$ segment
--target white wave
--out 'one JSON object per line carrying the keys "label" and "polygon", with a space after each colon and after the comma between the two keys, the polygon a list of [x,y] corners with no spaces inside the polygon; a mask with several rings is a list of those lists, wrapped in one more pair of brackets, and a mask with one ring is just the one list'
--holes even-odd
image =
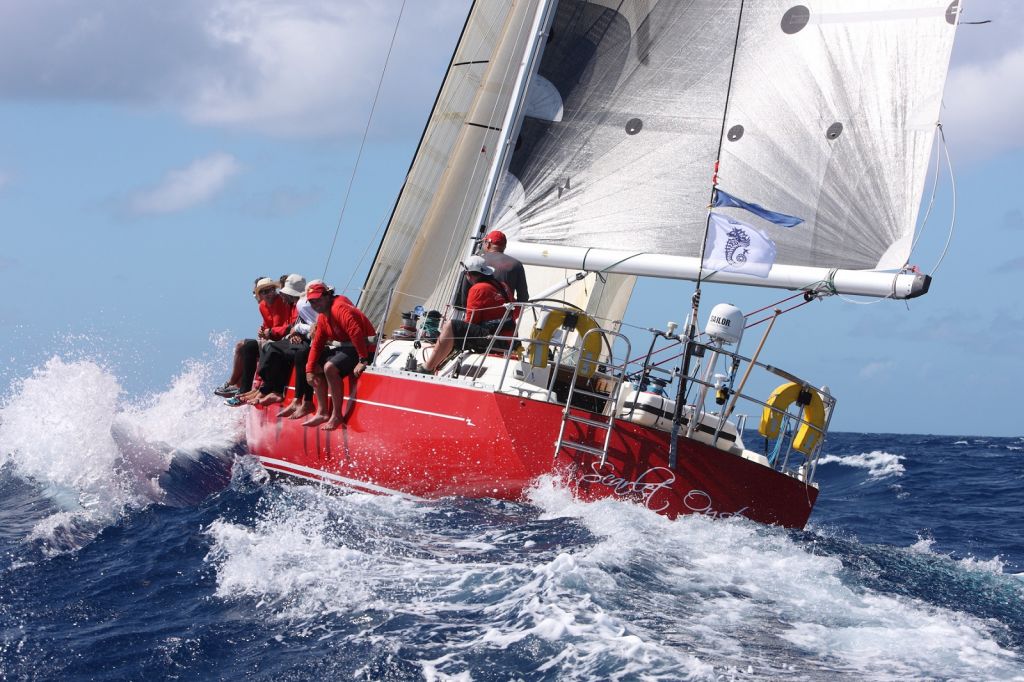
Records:
{"label": "white wave", "polygon": [[223,449],[238,435],[238,415],[221,408],[200,389],[207,378],[204,367],[192,364],[173,380],[170,389],[132,404],[125,402],[121,387],[114,374],[94,360],[70,360],[54,357],[28,377],[14,383],[0,406],[0,464],[11,464],[16,475],[35,483],[59,510],[50,518],[39,520],[29,540],[53,540],[52,546],[67,549],[64,538],[91,528],[90,535],[117,519],[125,509],[160,500],[161,493],[157,480],[176,454],[196,448]]}
{"label": "white wave", "polygon": [[[1013,678],[1020,668],[1016,654],[1000,647],[985,621],[913,599],[876,593],[864,588],[852,588],[843,582],[841,560],[809,554],[785,533],[738,519],[722,522],[699,517],[685,517],[673,523],[638,509],[610,502],[583,504],[563,498],[555,493],[554,509],[577,517],[593,532],[607,539],[595,547],[592,558],[612,566],[636,562],[640,557],[657,562],[667,573],[665,600],[657,605],[669,611],[670,597],[682,593],[694,600],[685,619],[675,619],[682,639],[695,641],[713,651],[744,651],[743,660],[759,655],[748,650],[752,641],[782,639],[797,646],[797,656],[824,662],[836,657],[868,678]],[[766,659],[753,663],[756,676],[774,677],[776,662]],[[543,507],[550,499],[550,491],[535,498]],[[963,568],[976,569],[983,563],[962,562]]]}
{"label": "white wave", "polygon": [[[918,601],[847,585],[840,559],[811,554],[785,532],[738,519],[721,522],[695,515],[672,521],[635,505],[612,500],[584,503],[547,478],[534,487],[529,499],[542,510],[540,521],[551,525],[526,538],[519,524],[441,529],[425,521],[431,508],[403,500],[356,495],[329,497],[312,488],[288,489],[252,527],[217,520],[208,529],[219,598],[254,603],[263,615],[288,621],[289,631],[320,637],[336,636],[393,647],[403,646],[403,629],[380,628],[378,618],[352,621],[353,615],[372,610],[414,622],[418,640],[429,641],[419,662],[426,679],[471,679],[486,675],[485,656],[528,650],[536,671],[570,679],[642,679],[653,680],[792,677],[797,670],[822,679],[837,671],[869,679],[1010,677],[1020,663],[1013,653],[999,646],[985,621]],[[569,529],[581,524],[595,539],[546,552],[528,548],[526,543],[546,544],[551,528]],[[506,547],[503,560],[482,560],[480,549]]]}
{"label": "white wave", "polygon": [[933,538],[921,537],[919,536],[917,541],[907,549],[912,553],[919,554],[935,554],[933,547],[935,542]]}
{"label": "white wave", "polygon": [[905,473],[905,469],[901,462],[906,459],[904,456],[876,450],[868,453],[847,456],[827,455],[821,457],[818,462],[819,465],[834,463],[850,467],[867,469],[869,477],[873,479],[880,479],[892,476],[901,476]]}
{"label": "white wave", "polygon": [[917,541],[907,549],[912,553],[941,557],[957,564],[962,570],[999,575],[1004,575],[1005,563],[999,554],[989,559],[979,559],[973,556],[956,559],[947,554],[934,549],[935,540],[927,537],[919,537]]}

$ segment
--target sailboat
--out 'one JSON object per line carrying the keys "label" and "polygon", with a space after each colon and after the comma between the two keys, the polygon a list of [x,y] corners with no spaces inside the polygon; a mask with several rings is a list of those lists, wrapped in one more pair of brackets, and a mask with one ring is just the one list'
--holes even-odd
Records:
{"label": "sailboat", "polygon": [[[785,289],[804,302],[842,294],[906,300],[927,293],[931,278],[908,266],[960,7],[956,0],[895,0],[868,4],[851,0],[761,0],[477,0],[473,4],[358,302],[382,337],[373,365],[346,388],[346,422],[329,432],[278,419],[276,405],[247,411],[247,447],[270,472],[362,491],[430,499],[449,495],[519,500],[540,477],[553,476],[582,499],[625,499],[666,515],[740,516],[785,527],[804,528],[820,491],[814,475],[837,401],[828,388],[766,362],[760,353],[781,309],[757,319],[723,302],[701,316],[701,283]],[[413,371],[431,352],[427,310],[458,316],[451,303],[466,260],[492,228],[508,235],[507,253],[525,264],[533,299],[505,306],[518,329],[478,353],[458,348],[432,376]],[[693,281],[693,295],[676,312],[684,322],[635,333],[623,320],[638,276]]]}

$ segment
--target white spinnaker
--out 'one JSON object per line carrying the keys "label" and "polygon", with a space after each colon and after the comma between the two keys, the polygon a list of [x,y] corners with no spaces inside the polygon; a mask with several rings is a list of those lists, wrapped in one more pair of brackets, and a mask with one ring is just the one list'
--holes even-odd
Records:
{"label": "white spinnaker", "polygon": [[[554,35],[576,32],[570,44],[549,47],[544,59],[560,48],[562,71],[542,74],[564,94],[562,121],[524,124],[524,141],[509,168],[524,190],[508,234],[527,244],[510,246],[510,252],[532,264],[588,261],[588,249],[603,249],[620,273],[648,275],[651,268],[631,270],[632,254],[663,260],[657,276],[694,278],[703,240],[714,164],[726,117],[719,186],[745,200],[805,219],[797,228],[785,229],[739,209],[723,210],[766,231],[778,246],[779,275],[749,283],[789,288],[826,280],[843,291],[834,269],[869,270],[898,268],[907,261],[957,17],[948,0],[903,0],[864,10],[852,0],[822,0],[797,5],[776,1],[745,4],[741,21],[739,0],[652,3],[626,0],[612,9],[603,4],[561,0]],[[883,296],[920,294],[925,282],[864,275],[852,293]],[[552,259],[546,246],[576,253],[572,259]],[[740,26],[732,88],[727,86]]]}
{"label": "white spinnaker", "polygon": [[[778,211],[803,217],[806,223],[790,230],[753,218],[750,222],[770,230],[779,251],[778,264],[863,270],[899,269],[907,263],[934,138],[955,29],[950,0],[889,0],[880,4],[852,0],[802,1],[808,12],[792,12],[792,1],[747,2],[742,24],[725,131],[744,129],[738,140],[735,131],[723,144],[719,176],[722,189]],[[741,219],[745,212],[732,210]]]}

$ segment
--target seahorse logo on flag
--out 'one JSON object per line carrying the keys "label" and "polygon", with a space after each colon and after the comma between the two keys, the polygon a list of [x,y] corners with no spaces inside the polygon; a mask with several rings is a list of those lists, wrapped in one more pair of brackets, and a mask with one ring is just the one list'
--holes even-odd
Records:
{"label": "seahorse logo on flag", "polygon": [[712,212],[709,217],[709,226],[703,266],[714,271],[736,272],[759,277],[767,277],[776,258],[776,248],[774,242],[761,230],[729,216]]}
{"label": "seahorse logo on flag", "polygon": [[747,255],[751,242],[750,236],[741,227],[735,227],[727,232],[727,240],[725,246],[725,257],[728,262],[734,265],[741,267],[747,260]]}

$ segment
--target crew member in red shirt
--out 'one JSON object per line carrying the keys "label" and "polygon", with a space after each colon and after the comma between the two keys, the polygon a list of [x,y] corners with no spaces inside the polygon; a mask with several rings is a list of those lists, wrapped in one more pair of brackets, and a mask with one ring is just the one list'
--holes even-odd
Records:
{"label": "crew member in red shirt", "polygon": [[277,293],[281,282],[261,276],[254,284],[253,295],[257,299],[263,323],[257,332],[258,339],[244,339],[238,342],[234,350],[232,373],[228,380],[214,391],[218,395],[228,398],[228,404],[232,406],[242,405],[252,394],[251,389],[257,366],[260,345],[266,339],[274,340],[282,338],[285,332],[295,320],[296,313],[294,304],[287,301]]}
{"label": "crew member in red shirt", "polygon": [[512,294],[508,285],[493,278],[494,269],[486,264],[482,256],[471,256],[464,264],[466,278],[470,285],[467,296],[465,320],[449,320],[443,327],[428,362],[421,368],[423,372],[432,374],[451,352],[457,338],[463,340],[465,348],[479,352],[485,352],[492,336],[499,333],[506,335],[512,334],[516,326],[510,315],[503,327],[499,329],[506,312],[505,305],[512,301]]}
{"label": "crew member in red shirt", "polygon": [[[334,294],[334,290],[321,283],[309,285],[306,291],[306,299],[319,315],[306,366],[307,380],[315,387],[318,412],[303,423],[304,427],[322,425],[322,430],[333,430],[342,424],[343,378],[350,375],[352,385],[371,362],[376,349],[376,332],[368,318],[345,297]],[[341,345],[338,349],[327,348],[328,341],[336,341]],[[328,388],[332,397],[330,410],[328,410]]]}

